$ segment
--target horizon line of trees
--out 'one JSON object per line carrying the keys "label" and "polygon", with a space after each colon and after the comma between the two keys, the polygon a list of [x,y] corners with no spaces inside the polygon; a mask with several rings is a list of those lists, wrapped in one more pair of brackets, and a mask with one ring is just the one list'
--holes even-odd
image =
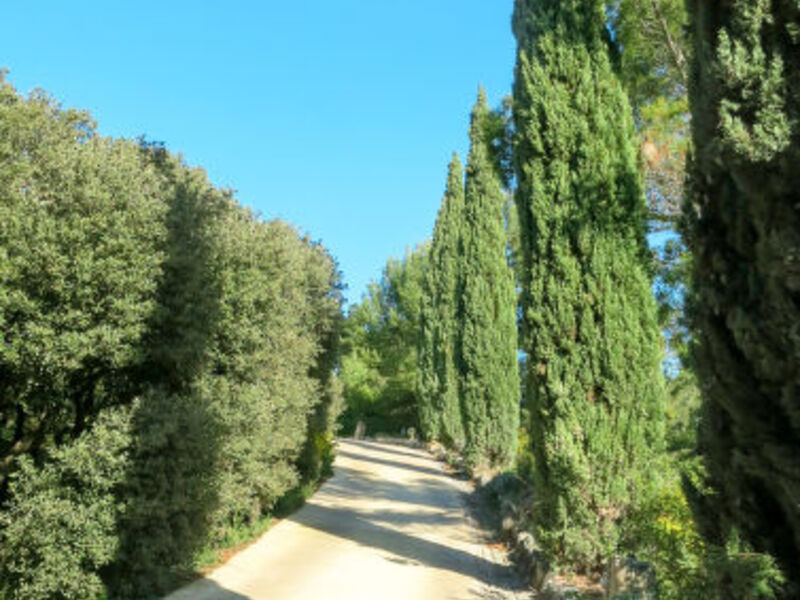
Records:
{"label": "horizon line of trees", "polygon": [[202,170],[189,167],[159,144],[101,137],[87,112],[63,109],[41,91],[24,98],[0,75],[0,451],[0,597],[10,600],[157,598],[191,576],[204,552],[225,543],[234,532],[256,525],[282,503],[307,493],[331,468],[335,422],[342,404],[337,375],[343,297],[336,263],[327,250],[283,221],[266,222],[238,204],[229,191],[213,187]]}

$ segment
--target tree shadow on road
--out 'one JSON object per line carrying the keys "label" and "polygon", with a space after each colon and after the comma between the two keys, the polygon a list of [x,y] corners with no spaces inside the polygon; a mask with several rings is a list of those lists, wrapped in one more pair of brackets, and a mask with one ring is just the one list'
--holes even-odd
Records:
{"label": "tree shadow on road", "polygon": [[[343,450],[339,449],[336,455],[354,460],[363,461],[367,461],[390,467],[413,471],[437,477],[446,477],[446,473],[440,469],[410,464],[402,462],[360,454],[356,454]],[[422,458],[418,456],[414,458]]]}
{"label": "tree shadow on road", "polygon": [[162,600],[250,600],[250,597],[237,593],[221,586],[215,581],[208,579],[202,579],[167,596]]}
{"label": "tree shadow on road", "polygon": [[[347,444],[378,452],[391,454],[418,459],[433,459],[427,455],[424,449],[414,451],[412,446],[406,446],[397,442],[374,442],[362,440],[346,439]],[[407,451],[401,448],[409,448]]]}
{"label": "tree shadow on road", "polygon": [[404,485],[373,476],[363,471],[346,467],[339,466],[335,467],[336,477],[328,481],[317,497],[318,501],[330,498],[334,503],[341,499],[365,498],[412,504],[422,508],[426,506],[446,510],[462,509],[465,494],[455,493],[442,497],[443,488],[440,482],[425,478],[418,478],[410,485]]}
{"label": "tree shadow on road", "polygon": [[385,551],[392,555],[388,560],[402,560],[432,568],[447,570],[477,579],[483,583],[491,585],[510,581],[502,572],[510,567],[496,564],[467,552],[382,526],[370,520],[370,514],[362,515],[350,509],[340,509],[314,504],[309,504],[289,519],[303,525],[342,538],[351,540],[359,544]]}

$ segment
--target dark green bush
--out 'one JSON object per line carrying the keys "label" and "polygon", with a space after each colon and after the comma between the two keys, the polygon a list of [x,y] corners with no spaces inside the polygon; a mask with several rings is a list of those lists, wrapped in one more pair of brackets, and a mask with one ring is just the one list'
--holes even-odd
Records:
{"label": "dark green bush", "polygon": [[214,513],[218,503],[217,456],[221,431],[209,409],[215,391],[201,383],[184,395],[169,394],[156,389],[150,391],[136,404],[132,414],[130,430],[130,448],[118,492],[122,508],[118,516],[116,528],[119,544],[113,567],[107,570],[106,577],[114,596],[139,599],[157,597],[194,575],[194,559],[207,543]]}

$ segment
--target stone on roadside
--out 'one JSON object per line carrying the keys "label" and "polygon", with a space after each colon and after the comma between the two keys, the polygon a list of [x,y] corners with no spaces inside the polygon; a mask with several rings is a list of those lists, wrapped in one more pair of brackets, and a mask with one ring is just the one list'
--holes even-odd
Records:
{"label": "stone on roadside", "polygon": [[616,598],[625,598],[625,600],[657,600],[657,583],[655,569],[648,563],[638,561],[632,558],[625,558],[615,557],[610,560],[603,578],[603,582],[606,593],[606,597],[612,600]]}

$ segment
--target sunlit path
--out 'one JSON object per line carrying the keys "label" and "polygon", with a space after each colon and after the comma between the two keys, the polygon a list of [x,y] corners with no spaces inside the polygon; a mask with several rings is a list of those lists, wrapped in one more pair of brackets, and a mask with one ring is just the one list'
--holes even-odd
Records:
{"label": "sunlit path", "polygon": [[323,598],[372,599],[433,599],[521,598],[526,596],[511,589],[514,578],[496,555],[487,548],[465,515],[464,496],[470,486],[444,473],[441,464],[430,458],[425,452],[396,445],[348,440],[340,442],[335,474],[299,512],[274,527],[257,542],[207,577],[169,596],[169,600],[249,599],[254,600],[307,600]]}

